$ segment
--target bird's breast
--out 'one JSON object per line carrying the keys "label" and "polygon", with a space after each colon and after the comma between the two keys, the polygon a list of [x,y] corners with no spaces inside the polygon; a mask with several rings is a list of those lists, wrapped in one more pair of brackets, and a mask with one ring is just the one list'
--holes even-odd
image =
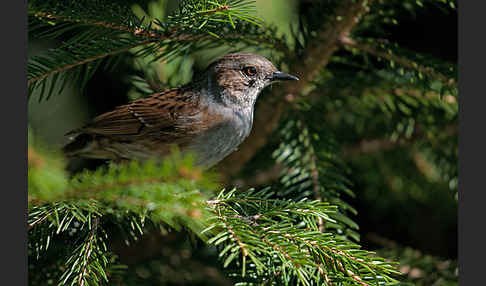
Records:
{"label": "bird's breast", "polygon": [[252,126],[252,112],[231,111],[221,114],[222,119],[217,122],[209,125],[211,126],[199,134],[189,148],[196,153],[198,164],[208,167],[210,167],[214,165],[236,150],[237,148],[250,133]]}

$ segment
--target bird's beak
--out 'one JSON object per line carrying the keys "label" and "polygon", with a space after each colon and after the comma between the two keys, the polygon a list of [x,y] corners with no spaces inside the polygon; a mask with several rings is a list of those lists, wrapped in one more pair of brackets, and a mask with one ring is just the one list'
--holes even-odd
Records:
{"label": "bird's beak", "polygon": [[282,72],[278,71],[273,72],[272,81],[283,80],[299,80],[299,78],[295,76]]}

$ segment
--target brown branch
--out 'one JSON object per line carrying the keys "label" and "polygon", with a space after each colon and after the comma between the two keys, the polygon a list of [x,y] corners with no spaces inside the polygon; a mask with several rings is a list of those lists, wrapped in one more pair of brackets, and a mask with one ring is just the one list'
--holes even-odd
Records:
{"label": "brown branch", "polygon": [[359,276],[355,275],[352,271],[348,270],[345,270],[341,262],[340,261],[336,261],[336,263],[341,272],[348,275],[359,284],[363,286],[370,286],[370,285],[362,281],[362,280]]}
{"label": "brown branch", "polygon": [[[206,203],[209,207],[214,208],[220,205],[228,203],[227,202],[227,200],[223,200],[225,199],[221,200],[210,200],[206,201]],[[268,200],[252,199],[241,199],[233,200],[235,199],[230,199],[231,202],[253,202],[260,203],[265,202]]]}
{"label": "brown branch", "polygon": [[85,281],[84,277],[88,275],[87,272],[88,259],[89,259],[92,253],[92,249],[93,241],[95,240],[96,230],[97,232],[98,222],[99,218],[95,217],[94,216],[93,223],[93,227],[90,231],[88,242],[85,246],[85,249],[86,253],[84,257],[84,261],[82,266],[82,270],[79,274],[78,277],[78,281],[79,285],[83,286],[85,285]]}
{"label": "brown branch", "polygon": [[[40,18],[45,18],[51,20],[56,20],[60,22],[79,23],[87,25],[96,26],[114,30],[125,32],[132,33],[136,35],[141,35],[141,29],[133,29],[126,26],[118,25],[101,21],[97,21],[85,20],[75,19],[67,17],[55,15],[45,12],[35,12],[34,15]],[[156,36],[156,33],[152,32],[151,34],[146,34],[152,36]]]}
{"label": "brown branch", "polygon": [[[39,11],[37,12],[30,12],[37,17],[61,22],[78,23],[95,26],[133,34],[133,35],[145,38],[143,42],[137,44],[131,47],[110,52],[95,56],[73,64],[63,66],[34,78],[28,80],[29,85],[40,80],[42,80],[54,74],[71,69],[75,67],[109,56],[121,53],[129,50],[133,48],[153,42],[159,42],[170,39],[174,41],[189,41],[207,39],[213,38],[212,36],[203,34],[199,35],[181,35],[175,36],[176,31],[178,31],[181,27],[175,27],[168,30],[163,33],[158,33],[154,31],[132,28],[101,21],[94,21],[87,19],[83,20],[51,14],[46,12]],[[270,44],[287,55],[290,54],[288,50],[283,48],[282,44],[277,42],[268,42],[268,39],[254,38],[255,41],[263,43]],[[199,13],[198,15],[208,15],[231,9],[229,5],[223,5],[217,8]],[[233,35],[227,35],[227,39],[235,36]]]}
{"label": "brown branch", "polygon": [[405,58],[392,54],[381,51],[379,51],[377,47],[369,44],[359,43],[345,35],[340,38],[340,43],[346,48],[355,48],[359,50],[373,55],[382,58],[392,61],[402,66],[428,75],[439,80],[445,84],[453,87],[457,88],[457,83],[454,79],[446,77],[446,76],[440,73],[436,72],[431,68],[420,65],[415,62]]}
{"label": "brown branch", "polygon": [[[271,242],[265,237],[267,236],[263,236],[261,237],[262,241],[263,241],[273,249],[286,257],[296,268],[300,268],[301,266],[300,264],[294,261],[294,260],[286,251],[282,250],[282,247],[278,246],[278,245]],[[257,233],[253,231],[254,234],[257,235]]]}
{"label": "brown branch", "polygon": [[[308,149],[310,154],[309,159],[308,170],[310,174],[312,183],[312,187],[314,194],[314,198],[319,201],[322,201],[321,191],[319,179],[319,173],[316,154],[312,144],[308,144],[310,145]],[[324,221],[322,217],[318,217],[318,225],[320,233],[325,231]],[[304,120],[301,119],[302,127],[307,130],[308,130],[308,126],[306,125]],[[310,137],[308,139],[311,141]]]}
{"label": "brown branch", "polygon": [[334,286],[334,285],[329,277],[322,268],[322,264],[321,262],[318,266],[318,270],[321,276],[323,276],[326,283],[330,286]]}
{"label": "brown branch", "polygon": [[[130,28],[126,26],[116,25],[101,21],[95,21],[74,19],[67,17],[59,16],[43,12],[33,13],[38,17],[45,18],[51,20],[56,20],[61,22],[80,23],[130,33],[139,37],[145,38],[145,40],[130,47],[98,55],[73,64],[63,66],[34,78],[28,80],[29,85],[40,80],[42,80],[54,74],[62,72],[87,63],[95,61],[102,58],[125,52],[133,48],[154,42],[160,42],[169,39],[173,41],[190,41],[208,39],[214,38],[213,36],[204,34],[196,35],[180,35],[176,36],[175,34],[179,29],[179,27],[175,27],[163,33],[158,33],[154,31]],[[253,39],[254,41],[269,44],[287,55],[290,54],[288,50],[284,48],[282,44],[277,42],[270,42],[266,39],[261,39],[257,37]],[[231,9],[227,4],[212,10],[200,13],[200,15],[207,15]],[[236,38],[237,36],[231,34],[224,37],[228,39]]]}
{"label": "brown branch", "polygon": [[30,230],[38,224],[43,222],[44,221],[48,218],[49,218],[52,213],[53,212],[49,212],[49,213],[33,222],[28,225],[28,230]]}
{"label": "brown branch", "polygon": [[255,155],[257,151],[267,143],[271,136],[270,136],[277,126],[281,116],[290,108],[292,99],[301,94],[306,87],[310,85],[315,76],[327,65],[334,52],[340,48],[340,38],[347,36],[359,21],[359,17],[369,11],[367,4],[371,1],[360,0],[355,3],[351,0],[342,1],[342,5],[336,9],[335,20],[325,24],[323,28],[316,38],[309,43],[302,57],[286,58],[290,61],[289,69],[291,73],[297,75],[300,79],[299,81],[286,84],[284,88],[276,88],[272,89],[272,95],[262,98],[258,104],[255,113],[255,121],[253,129],[250,135],[240,147],[238,151],[234,152],[218,165],[221,171],[227,180],[236,175],[247,162]]}
{"label": "brown branch", "polygon": [[[322,199],[320,191],[319,172],[317,168],[317,161],[316,156],[314,150],[312,150],[312,153],[310,157],[311,165],[310,170],[311,180],[312,178],[313,190],[315,199],[319,201],[322,201]],[[318,219],[318,225],[320,233],[325,231],[324,221],[323,218],[319,216]]]}
{"label": "brown branch", "polygon": [[248,255],[248,251],[245,246],[245,245],[241,240],[236,234],[232,227],[228,224],[225,217],[223,216],[222,215],[220,210],[218,207],[217,212],[217,214],[219,218],[223,223],[230,233],[230,237],[238,244],[243,255],[243,259],[245,259]]}
{"label": "brown branch", "polygon": [[[142,36],[148,39],[155,40],[164,40],[168,38],[168,37],[158,33],[154,31],[132,28],[125,26],[109,23],[102,21],[94,21],[87,19],[74,19],[69,17],[61,16],[39,11],[40,12],[33,12],[34,15],[40,18],[45,18],[51,20],[56,20],[61,22],[78,23],[87,25],[96,26],[119,31],[130,33],[138,36]],[[224,11],[230,9],[229,5],[223,5],[219,7],[211,10],[198,13],[198,16],[214,14],[218,12]],[[165,33],[169,35],[177,31],[180,27],[176,27],[169,30]],[[155,26],[159,26],[155,23],[151,23]]]}
{"label": "brown branch", "polygon": [[[61,22],[82,23],[88,25],[96,26],[130,33],[140,37],[146,38],[145,40],[132,46],[118,50],[116,50],[88,58],[74,64],[66,65],[50,71],[42,75],[28,80],[28,85],[48,77],[54,74],[62,72],[87,63],[95,61],[102,58],[125,52],[133,48],[153,42],[158,42],[169,39],[173,40],[182,41],[202,39],[204,35],[180,35],[176,37],[174,34],[179,28],[177,27],[170,29],[163,34],[152,31],[139,29],[135,29],[124,26],[108,23],[101,21],[93,21],[87,20],[83,21],[66,17],[54,15],[44,12],[38,12],[34,15],[52,20],[52,18]],[[223,6],[213,11],[207,11],[206,14],[214,13],[220,11],[228,9],[227,7]]]}
{"label": "brown branch", "polygon": [[199,12],[196,14],[201,15],[207,15],[212,14],[223,11],[228,10],[230,9],[229,5],[223,5],[219,7],[214,9],[202,12]]}
{"label": "brown branch", "polygon": [[281,248],[284,248],[277,245],[269,241],[265,235],[261,235],[261,236],[252,228],[250,226],[249,230],[257,237],[260,237],[262,240],[264,242],[275,251],[279,253],[289,260],[297,269],[301,267],[300,263],[296,262],[295,261],[286,251]]}

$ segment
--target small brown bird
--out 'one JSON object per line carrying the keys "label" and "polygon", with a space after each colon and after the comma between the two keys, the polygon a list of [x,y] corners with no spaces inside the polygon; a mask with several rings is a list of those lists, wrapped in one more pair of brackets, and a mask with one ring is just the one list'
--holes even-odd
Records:
{"label": "small brown bird", "polygon": [[203,73],[188,84],[143,98],[118,107],[114,110],[100,115],[87,125],[79,129],[73,130],[65,135],[77,135],[74,140],[63,148],[66,155],[72,157],[82,157],[120,161],[132,159],[142,160],[152,158],[161,158],[169,153],[173,144],[177,145],[182,152],[193,152],[196,156],[196,164],[208,168],[212,166],[234,151],[249,134],[252,129],[254,105],[258,95],[265,87],[278,80],[298,80],[297,77],[278,71],[272,63],[262,56],[246,53],[234,53],[223,56],[211,64]]}

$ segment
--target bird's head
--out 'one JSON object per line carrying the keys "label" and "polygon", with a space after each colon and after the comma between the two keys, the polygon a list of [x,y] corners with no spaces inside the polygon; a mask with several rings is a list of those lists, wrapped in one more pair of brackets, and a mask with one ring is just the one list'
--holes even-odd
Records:
{"label": "bird's head", "polygon": [[210,92],[217,95],[223,104],[243,108],[253,107],[259,93],[267,86],[277,81],[292,80],[298,80],[297,77],[278,71],[274,65],[268,60],[262,56],[248,53],[232,53],[221,57],[210,65],[207,70],[207,78]]}

